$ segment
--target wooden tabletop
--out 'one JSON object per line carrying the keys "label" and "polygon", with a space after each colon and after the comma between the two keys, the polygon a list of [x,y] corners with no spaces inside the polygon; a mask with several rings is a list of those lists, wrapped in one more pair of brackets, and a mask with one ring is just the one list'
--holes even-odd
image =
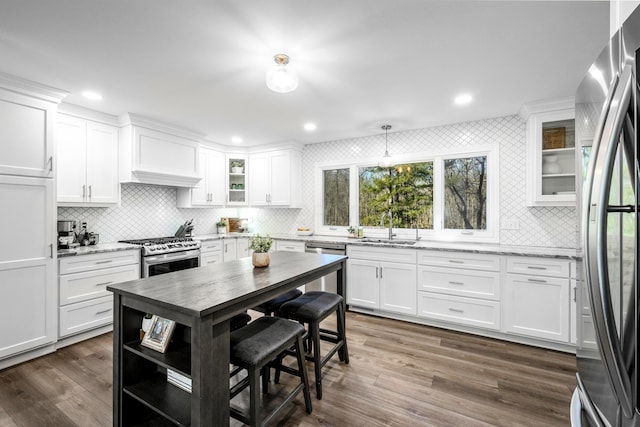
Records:
{"label": "wooden tabletop", "polygon": [[338,268],[346,260],[347,256],[323,254],[291,252],[271,252],[270,256],[271,262],[267,268],[254,268],[250,257],[225,263],[221,263],[115,284],[107,286],[107,290],[123,295],[130,296],[149,301],[172,310],[176,310],[192,316],[203,316],[263,293],[287,283],[296,281],[302,276],[313,276],[316,271],[319,277],[325,274],[328,268]]}

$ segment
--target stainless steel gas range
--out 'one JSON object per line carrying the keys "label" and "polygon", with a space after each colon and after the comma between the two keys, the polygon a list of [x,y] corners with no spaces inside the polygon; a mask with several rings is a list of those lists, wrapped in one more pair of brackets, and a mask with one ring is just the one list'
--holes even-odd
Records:
{"label": "stainless steel gas range", "polygon": [[122,240],[119,242],[132,244],[140,246],[141,250],[141,277],[144,278],[200,266],[200,241],[187,237],[163,237],[161,238],[127,240]]}

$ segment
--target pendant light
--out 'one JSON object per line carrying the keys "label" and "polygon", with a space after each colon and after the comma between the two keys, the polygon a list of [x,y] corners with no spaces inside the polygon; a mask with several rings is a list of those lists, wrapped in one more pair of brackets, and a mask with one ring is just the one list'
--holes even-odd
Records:
{"label": "pendant light", "polygon": [[275,65],[268,68],[266,76],[266,84],[268,88],[275,92],[284,93],[290,92],[296,89],[298,85],[297,71],[289,65],[289,56],[285,54],[278,54],[274,56]]}
{"label": "pendant light", "polygon": [[388,131],[393,126],[389,125],[384,125],[381,127],[385,132],[385,152],[383,156],[380,160],[378,164],[379,167],[383,167],[388,168],[394,166],[394,163],[388,151]]}

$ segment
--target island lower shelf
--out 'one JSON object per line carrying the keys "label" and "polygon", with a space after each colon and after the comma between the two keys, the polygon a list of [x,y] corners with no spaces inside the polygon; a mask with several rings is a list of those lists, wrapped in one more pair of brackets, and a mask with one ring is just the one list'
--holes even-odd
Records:
{"label": "island lower shelf", "polygon": [[167,382],[166,374],[159,372],[140,382],[123,387],[123,394],[134,399],[149,409],[153,411],[162,417],[158,421],[169,421],[167,425],[190,426],[191,424],[190,406],[191,394]]}

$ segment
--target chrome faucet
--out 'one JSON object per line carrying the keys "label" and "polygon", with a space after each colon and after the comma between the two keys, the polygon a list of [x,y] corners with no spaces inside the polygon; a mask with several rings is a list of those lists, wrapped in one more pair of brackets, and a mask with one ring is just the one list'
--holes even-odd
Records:
{"label": "chrome faucet", "polygon": [[393,218],[391,210],[389,208],[389,212],[383,213],[382,218],[381,216],[380,226],[384,227],[384,221],[386,216],[390,217],[389,218],[389,240],[392,240],[393,234]]}

